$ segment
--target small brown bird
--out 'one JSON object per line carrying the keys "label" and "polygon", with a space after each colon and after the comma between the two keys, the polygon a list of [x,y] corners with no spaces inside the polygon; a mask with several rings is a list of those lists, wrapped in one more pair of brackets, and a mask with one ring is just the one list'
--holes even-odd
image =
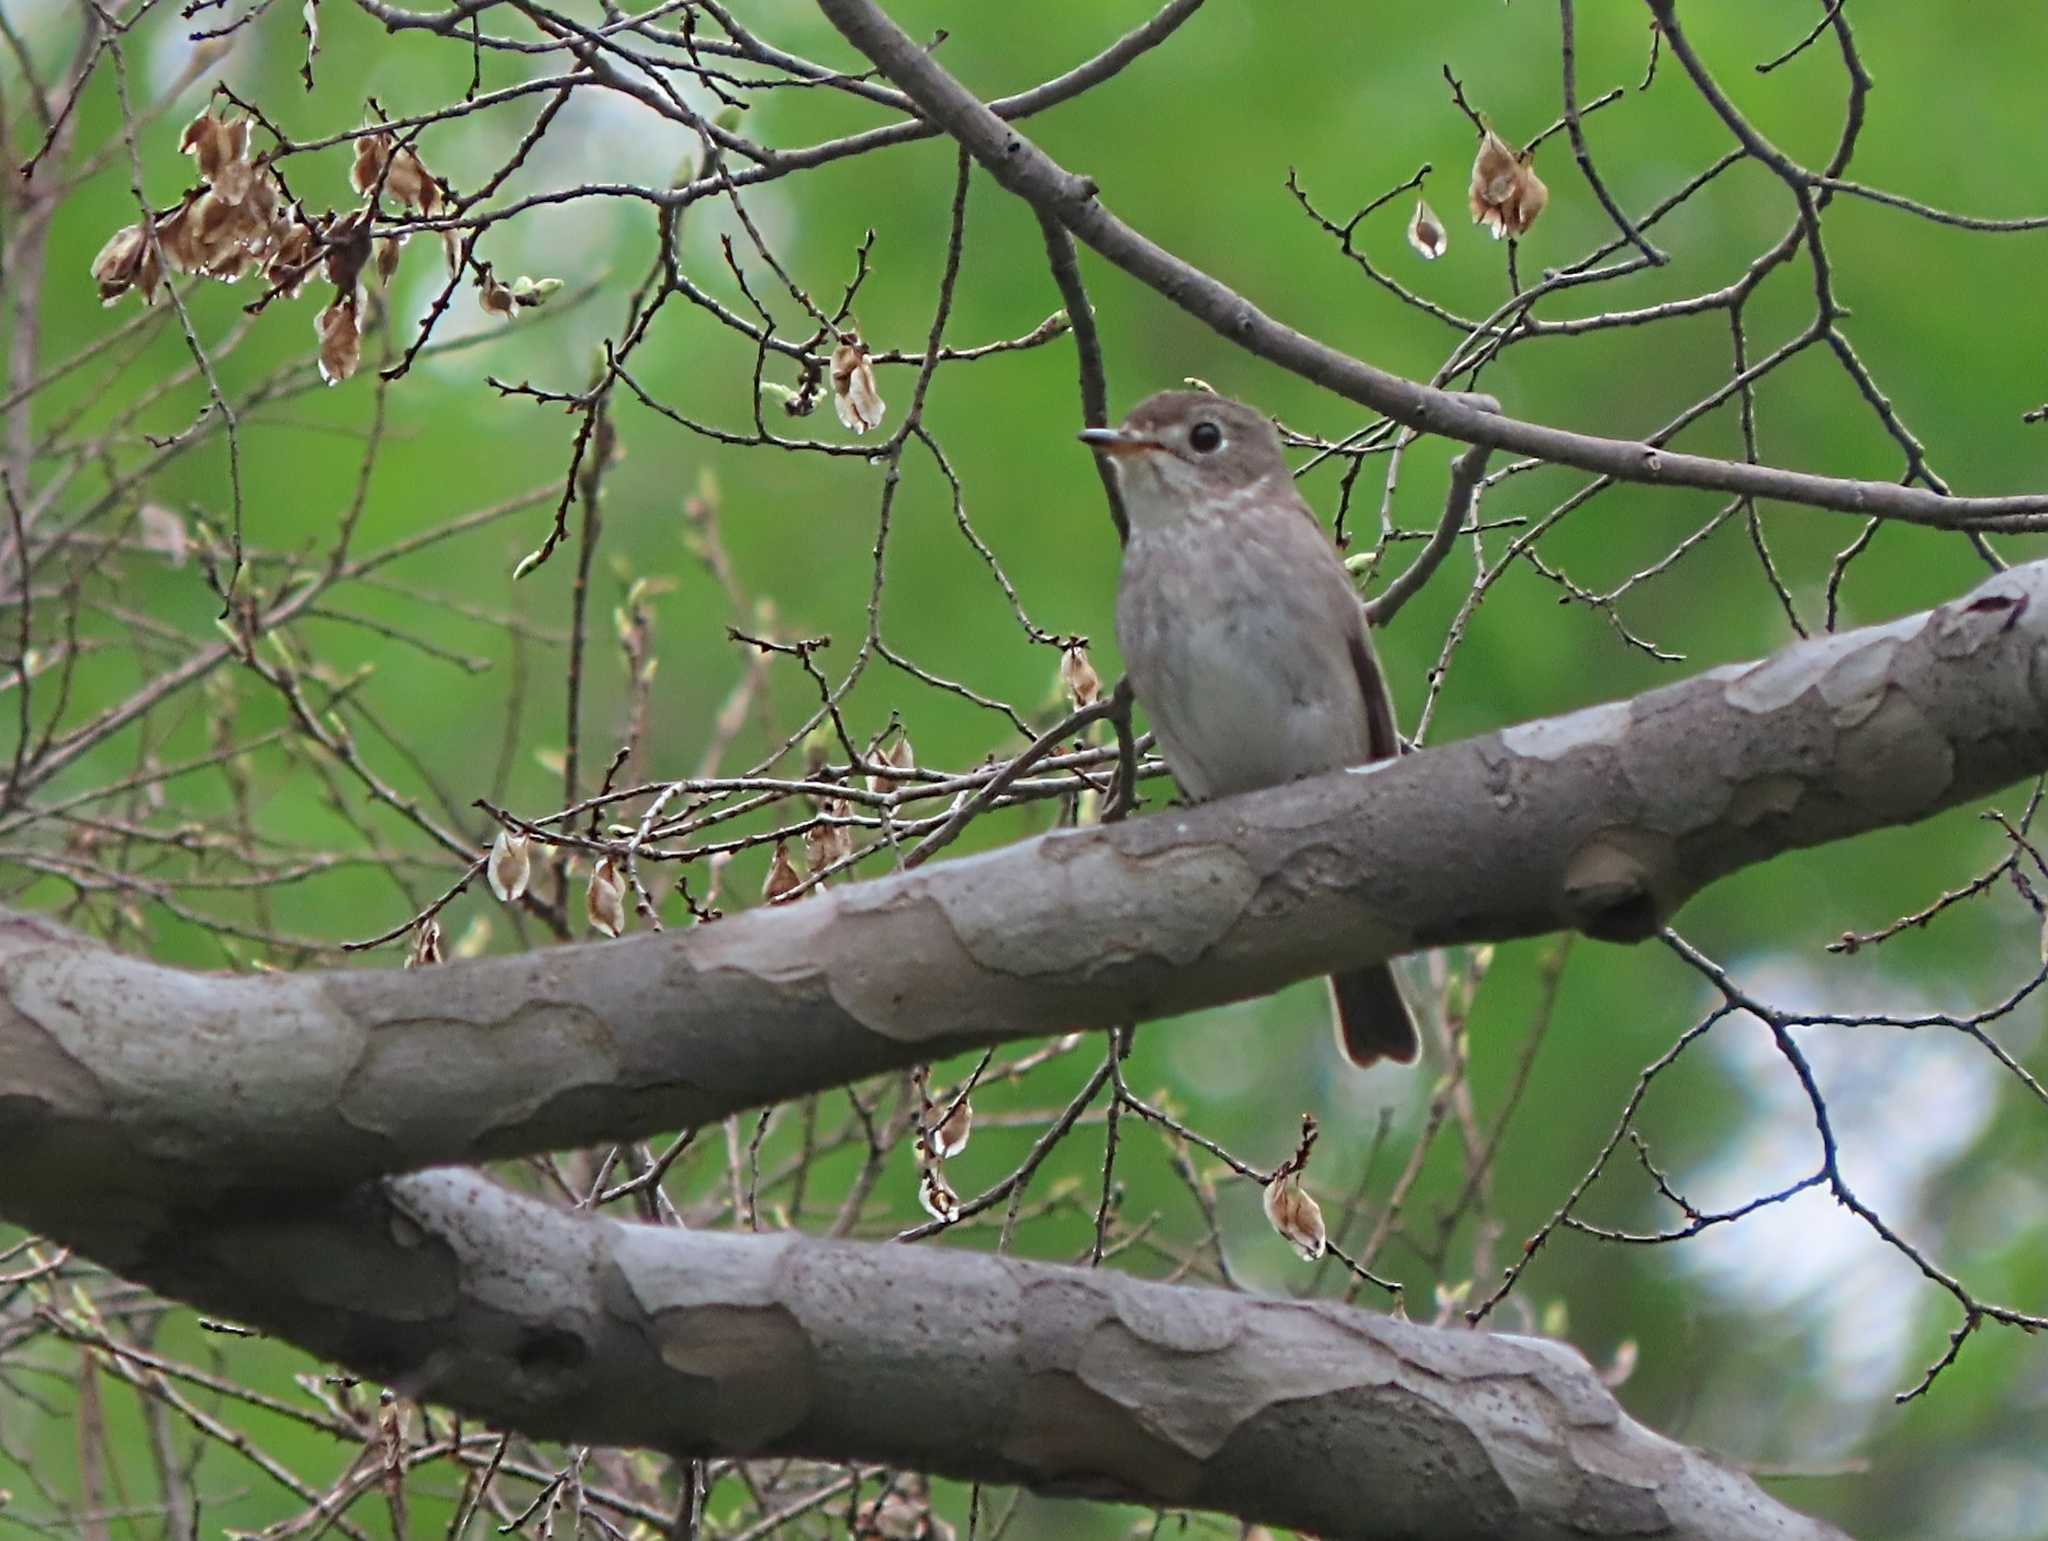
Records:
{"label": "small brown bird", "polygon": [[[1336,551],[1294,485],[1272,422],[1246,405],[1205,393],[1167,391],[1142,402],[1117,429],[1085,429],[1079,437],[1112,460],[1131,526],[1121,568],[1116,624],[1125,666],[1175,778],[1190,797],[1203,800],[1393,756],[1400,752],[1389,694],[1370,641],[1363,606]],[[1414,1018],[1388,965],[1380,963],[1331,977],[1339,1039],[1348,1058],[1362,1067],[1384,1058],[1412,1062],[1419,1048]]]}

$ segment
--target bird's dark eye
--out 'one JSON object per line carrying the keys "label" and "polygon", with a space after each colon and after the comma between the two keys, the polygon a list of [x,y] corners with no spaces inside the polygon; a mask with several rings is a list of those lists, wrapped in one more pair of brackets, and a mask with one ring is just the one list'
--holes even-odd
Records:
{"label": "bird's dark eye", "polygon": [[1213,421],[1204,420],[1195,424],[1190,430],[1188,441],[1193,450],[1204,454],[1213,452],[1221,446],[1224,436],[1220,427]]}

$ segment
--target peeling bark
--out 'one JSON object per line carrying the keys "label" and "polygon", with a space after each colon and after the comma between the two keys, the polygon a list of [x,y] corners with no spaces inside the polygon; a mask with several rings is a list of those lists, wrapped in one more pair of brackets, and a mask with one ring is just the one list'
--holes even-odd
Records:
{"label": "peeling bark", "polygon": [[1053,834],[678,932],[414,970],[229,977],[190,974],[107,953],[31,918],[0,924],[0,1146],[9,1215],[36,1224],[86,1208],[106,1218],[88,1250],[119,1258],[127,1204],[211,1204],[245,1190],[349,1185],[387,1173],[613,1140],[689,1125],[981,1044],[1172,1015],[1417,948],[1574,929],[1615,941],[1647,937],[1705,883],[1783,852],[1926,817],[2048,766],[2048,563],[1999,574],[1960,601],[1883,626],[1815,640],[1639,696],[1350,771],[1110,826]]}
{"label": "peeling bark", "polygon": [[231,1312],[401,1389],[543,1437],[655,1448],[676,1454],[873,1460],[1058,1495],[1215,1510],[1337,1538],[1661,1537],[1721,1541],[1822,1541],[1839,1533],[1778,1506],[1743,1475],[1634,1424],[1576,1352],[1550,1341],[1424,1327],[1328,1303],[1258,1298],[961,1251],[679,1231],[566,1213],[466,1172],[438,1172],[397,1180],[275,1219],[184,1215],[137,1260],[142,1278],[211,1309]]}
{"label": "peeling bark", "polygon": [[679,1233],[564,1215],[463,1173],[363,1182],[417,1167],[606,1141],[692,1123],[976,1044],[1175,1013],[1416,947],[1574,927],[1623,940],[1648,934],[1705,882],[1777,853],[1927,816],[2048,766],[2048,564],[2031,564],[1934,611],[1711,672],[1646,695],[1376,765],[1101,829],[1060,833],[683,932],[429,969],[227,979],[126,960],[33,916],[0,917],[0,1212],[182,1299],[238,1315],[367,1373],[533,1434],[675,1449],[883,1460],[1046,1490],[1215,1509],[1337,1536],[1827,1536],[1735,1474],[1628,1422],[1568,1349],[1511,1338],[1423,1329],[1323,1304],[1263,1300],[942,1250]]}

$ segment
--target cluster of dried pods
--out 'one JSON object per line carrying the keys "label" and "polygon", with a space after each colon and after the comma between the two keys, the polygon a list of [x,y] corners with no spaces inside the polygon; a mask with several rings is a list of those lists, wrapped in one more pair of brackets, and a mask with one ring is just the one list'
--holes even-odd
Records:
{"label": "cluster of dried pods", "polygon": [[[313,215],[291,193],[268,155],[251,156],[249,120],[207,110],[187,125],[179,149],[195,159],[201,182],[174,205],[115,232],[95,258],[90,271],[103,303],[111,304],[132,290],[153,305],[168,271],[231,283],[260,272],[269,290],[249,307],[254,312],[275,298],[293,299],[316,273],[334,285],[334,297],[316,316],[317,364],[328,385],[347,379],[359,368],[368,297],[362,281],[366,270],[387,284],[396,270],[407,233],[375,234],[380,202],[385,197],[415,216],[431,220],[449,205],[449,192],[413,149],[384,128],[356,135],[350,183],[365,200],[361,208]],[[489,264],[475,263],[476,283],[485,313],[508,318],[520,307],[541,304],[562,285],[559,280],[521,278],[509,286],[493,277]],[[456,229],[440,229],[451,275],[460,271],[465,255]]]}
{"label": "cluster of dried pods", "polygon": [[[1488,228],[1495,239],[1516,239],[1526,233],[1547,205],[1549,189],[1533,169],[1533,151],[1516,151],[1489,128],[1484,130],[1472,170],[1467,199],[1474,222]],[[1426,201],[1419,198],[1407,228],[1407,239],[1414,250],[1426,260],[1435,260],[1447,250],[1448,238],[1444,225]]]}
{"label": "cluster of dried pods", "polygon": [[[388,285],[408,236],[403,232],[375,233],[380,201],[385,197],[420,219],[435,219],[451,202],[448,188],[424,164],[416,150],[387,129],[373,127],[355,136],[351,184],[365,202],[357,209],[313,216],[291,194],[269,155],[251,156],[250,120],[207,109],[186,127],[179,149],[196,160],[201,182],[172,206],[117,231],[96,255],[90,271],[104,305],[132,291],[154,305],[168,271],[232,283],[260,271],[270,289],[249,308],[257,310],[274,298],[294,298],[317,271],[334,285],[334,299],[316,316],[317,366],[328,385],[350,378],[359,368],[368,296],[361,280],[367,269]],[[845,428],[862,435],[880,426],[886,408],[877,387],[868,346],[849,329],[834,336],[828,376],[837,414]],[[481,309],[504,320],[526,307],[539,306],[562,287],[561,279],[520,277],[508,284],[496,278],[489,263],[471,260]],[[440,228],[451,276],[468,260],[456,227]]]}

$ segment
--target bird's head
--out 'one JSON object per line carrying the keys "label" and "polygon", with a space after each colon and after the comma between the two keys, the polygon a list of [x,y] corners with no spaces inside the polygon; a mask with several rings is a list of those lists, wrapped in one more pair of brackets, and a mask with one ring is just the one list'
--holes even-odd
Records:
{"label": "bird's head", "polygon": [[1079,439],[1112,460],[1135,530],[1172,528],[1197,517],[1227,519],[1272,478],[1290,479],[1278,435],[1269,419],[1252,407],[1206,392],[1176,391],[1156,394],[1134,408],[1120,427],[1085,429]]}

